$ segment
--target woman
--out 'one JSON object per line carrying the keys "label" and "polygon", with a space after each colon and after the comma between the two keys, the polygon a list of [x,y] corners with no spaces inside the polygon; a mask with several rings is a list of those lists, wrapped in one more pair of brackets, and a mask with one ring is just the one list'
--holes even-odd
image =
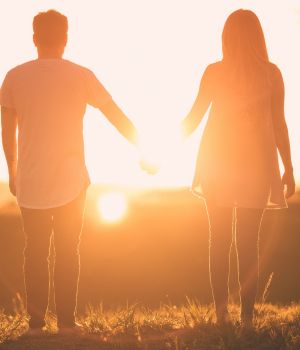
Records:
{"label": "woman", "polygon": [[[222,35],[223,59],[219,62],[209,65],[203,74],[198,95],[191,111],[181,124],[185,133],[189,135],[196,129],[209,107],[210,111],[207,123],[200,146],[193,185],[193,191],[205,198],[210,230],[210,277],[213,296],[216,310],[217,322],[226,322],[228,318],[228,290],[229,254],[232,241],[236,244],[240,290],[241,312],[241,323],[247,326],[252,324],[258,277],[258,246],[259,230],[264,210],[268,208],[286,208],[286,199],[296,191],[290,152],[289,138],[284,113],[284,87],[280,70],[269,61],[263,32],[257,16],[249,10],[237,10],[230,15],[225,24]],[[277,156],[277,148],[280,154],[285,171],[281,180]]]}

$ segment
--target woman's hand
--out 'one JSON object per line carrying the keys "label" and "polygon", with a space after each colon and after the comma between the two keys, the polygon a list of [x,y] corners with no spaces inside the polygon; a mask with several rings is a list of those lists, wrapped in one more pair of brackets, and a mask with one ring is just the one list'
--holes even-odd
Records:
{"label": "woman's hand", "polygon": [[16,169],[9,169],[9,187],[10,191],[13,196],[16,196]]}
{"label": "woman's hand", "polygon": [[13,196],[16,196],[16,181],[15,177],[10,177],[9,182],[9,187],[10,191]]}
{"label": "woman's hand", "polygon": [[293,170],[286,170],[283,175],[282,179],[282,183],[284,186],[286,191],[285,192],[285,197],[288,198],[292,196],[295,192],[295,181],[293,173]]}

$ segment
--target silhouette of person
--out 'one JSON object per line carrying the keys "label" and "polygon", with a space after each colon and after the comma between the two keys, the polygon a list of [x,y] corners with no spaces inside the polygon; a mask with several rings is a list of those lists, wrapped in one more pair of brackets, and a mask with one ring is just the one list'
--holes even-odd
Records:
{"label": "silhouette of person", "polygon": [[1,91],[1,105],[3,145],[9,172],[9,185],[12,194],[16,195],[21,211],[26,241],[24,253],[24,272],[26,289],[27,309],[29,316],[29,333],[33,334],[40,331],[45,324],[44,319],[48,303],[49,278],[48,263],[50,240],[53,232],[55,251],[54,286],[58,329],[71,331],[75,329],[75,315],[80,264],[78,250],[81,232],[86,190],[90,182],[84,159],[83,130],[83,118],[87,104],[99,109],[126,139],[133,144],[137,144],[137,132],[134,126],[115,103],[110,95],[90,70],[62,58],[67,41],[68,23],[67,17],[53,9],[36,15],[33,20],[33,40],[38,52],[38,58],[18,66],[9,71],[4,80]]}
{"label": "silhouette of person", "polygon": [[[210,107],[208,119],[200,145],[192,188],[194,192],[205,199],[209,224],[209,265],[211,286],[216,310],[217,322],[225,322],[229,320],[228,309],[228,291],[229,253],[233,242],[235,244],[238,260],[238,275],[240,288],[241,322],[246,326],[252,324],[258,277],[258,253],[259,231],[264,210],[268,208],[286,208],[286,199],[295,192],[295,187],[288,132],[284,112],[284,83],[279,68],[269,61],[263,32],[258,18],[252,11],[240,9],[232,13],[226,21],[222,35],[223,60],[208,65],[202,77],[198,95],[190,112],[181,124],[186,137],[196,129],[206,112]],[[280,154],[285,171],[281,180],[278,162],[277,148]]]}

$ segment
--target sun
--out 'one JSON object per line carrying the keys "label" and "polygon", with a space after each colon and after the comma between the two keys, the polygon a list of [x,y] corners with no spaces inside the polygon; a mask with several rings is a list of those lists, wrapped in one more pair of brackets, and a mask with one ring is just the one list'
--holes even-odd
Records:
{"label": "sun", "polygon": [[128,204],[126,199],[124,195],[120,192],[107,192],[109,193],[102,194],[99,198],[98,203],[98,207],[99,213],[103,221],[108,223],[112,223],[120,221],[125,215],[128,209]]}

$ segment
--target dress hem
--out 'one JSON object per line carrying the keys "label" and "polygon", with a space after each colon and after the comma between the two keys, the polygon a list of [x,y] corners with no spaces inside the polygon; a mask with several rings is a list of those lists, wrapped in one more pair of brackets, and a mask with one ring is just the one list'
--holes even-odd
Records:
{"label": "dress hem", "polygon": [[[269,201],[268,203],[264,205],[258,206],[243,205],[238,203],[222,203],[213,199],[212,200],[218,203],[217,204],[217,205],[223,207],[235,207],[240,208],[259,209],[272,210],[287,209],[288,207],[287,203],[283,204],[281,204]],[[202,199],[206,201],[209,200],[207,196],[201,192],[198,191],[191,187],[189,189],[193,195],[200,199]]]}

